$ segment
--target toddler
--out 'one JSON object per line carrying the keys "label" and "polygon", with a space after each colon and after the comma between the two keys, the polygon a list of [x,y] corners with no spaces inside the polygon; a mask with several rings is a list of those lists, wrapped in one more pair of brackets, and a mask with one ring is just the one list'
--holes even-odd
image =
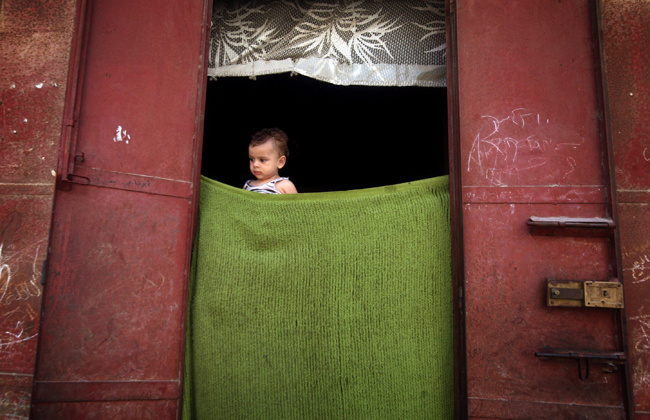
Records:
{"label": "toddler", "polygon": [[279,171],[286,163],[287,156],[289,155],[288,142],[288,137],[282,130],[275,128],[268,128],[259,131],[253,135],[249,147],[249,166],[251,172],[257,179],[245,181],[244,189],[251,191],[269,194],[290,194],[297,193],[297,190],[293,183],[286,177],[279,177]]}

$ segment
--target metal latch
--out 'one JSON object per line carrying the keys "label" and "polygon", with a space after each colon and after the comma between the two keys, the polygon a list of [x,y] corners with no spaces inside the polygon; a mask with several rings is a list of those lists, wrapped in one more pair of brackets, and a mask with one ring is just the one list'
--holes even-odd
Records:
{"label": "metal latch", "polygon": [[606,373],[614,373],[618,372],[618,365],[625,364],[627,357],[624,352],[613,352],[591,351],[562,349],[545,349],[542,351],[536,352],[535,356],[545,359],[568,360],[577,361],[579,378],[584,381],[588,380],[590,373],[590,363],[596,363],[606,365],[603,371]]}
{"label": "metal latch", "polygon": [[623,290],[622,284],[615,279],[608,281],[579,281],[547,279],[547,305],[555,307],[578,307],[611,308],[620,309],[624,307]]}
{"label": "metal latch", "polygon": [[527,222],[529,230],[532,235],[551,236],[599,237],[605,237],[611,235],[616,226],[613,220],[609,218],[587,218],[565,217],[541,217],[531,216]]}

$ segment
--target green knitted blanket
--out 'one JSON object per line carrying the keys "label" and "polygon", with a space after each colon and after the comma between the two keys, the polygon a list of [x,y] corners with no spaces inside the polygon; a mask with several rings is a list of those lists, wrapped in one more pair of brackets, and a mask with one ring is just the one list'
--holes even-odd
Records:
{"label": "green knitted blanket", "polygon": [[454,415],[452,301],[448,177],[441,177],[396,185],[361,190],[291,195],[268,195],[244,191],[203,177],[201,184],[199,226],[195,244],[189,310],[183,412],[184,419],[450,419]]}

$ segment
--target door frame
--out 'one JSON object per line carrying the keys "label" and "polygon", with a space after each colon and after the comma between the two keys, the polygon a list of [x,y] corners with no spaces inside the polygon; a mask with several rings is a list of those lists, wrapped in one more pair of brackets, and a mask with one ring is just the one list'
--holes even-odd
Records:
{"label": "door frame", "polygon": [[[466,352],[464,235],[462,194],[460,132],[461,134],[457,56],[458,58],[457,16],[456,12],[457,0],[445,0],[447,36],[447,84],[450,210],[452,257],[453,312],[454,325],[454,365],[455,409],[457,418],[465,420],[468,416],[468,378]],[[601,144],[603,151],[603,181],[608,192],[607,211],[617,225],[616,194],[612,143],[607,108],[607,91],[602,37],[601,0],[590,0],[595,59],[594,68],[596,73],[598,105],[602,116],[600,120]],[[207,86],[207,63],[210,41],[209,30],[210,22],[206,22],[208,29],[205,36],[204,75],[198,98],[202,103],[197,104],[196,137],[194,153],[195,183],[193,202],[193,231],[196,226],[200,182],[203,123],[205,116],[205,94]],[[631,377],[629,363],[626,363],[623,375],[625,408],[628,418],[633,412]],[[619,233],[617,229],[613,244],[612,259],[616,264],[616,271],[621,279],[622,274]],[[627,340],[625,326],[625,314],[622,310],[618,317],[620,346],[627,353]],[[211,10],[213,0],[204,0],[207,10]],[[191,249],[194,235],[188,245]]]}
{"label": "door frame", "polygon": [[[457,419],[467,419],[467,383],[464,296],[464,259],[462,201],[460,138],[459,98],[458,89],[457,49],[455,0],[445,0],[447,56],[447,97],[450,199],[451,236],[452,246],[453,321],[454,325],[454,377],[455,411]],[[210,40],[209,32],[210,22],[206,22],[208,36],[204,39],[205,45],[203,76],[198,98],[204,102],[197,107],[201,112],[197,117],[195,150],[193,156],[195,172],[193,199],[194,203],[191,248],[196,232],[200,188],[203,124],[205,117],[205,98],[208,79],[207,75]],[[214,0],[204,0],[207,10],[211,10]]]}
{"label": "door frame", "polygon": [[[461,138],[458,56],[458,37],[457,4],[459,0],[445,0],[447,36],[447,83],[448,105],[448,128],[450,183],[450,212],[452,247],[452,277],[454,305],[454,326],[455,402],[457,419],[467,419],[469,415],[468,410],[468,386],[465,298],[464,226],[463,221]],[[608,96],[603,36],[601,0],[589,0],[592,33],[597,102],[597,108],[600,113],[599,128],[602,157],[603,183],[607,193],[606,212],[618,228],[619,224],[617,209],[614,152],[608,109],[609,100]],[[634,408],[632,376],[629,359],[625,363],[622,371],[623,403],[627,419],[634,419]],[[612,237],[611,260],[615,266],[614,271],[621,282],[623,278],[620,231],[617,227]],[[616,314],[618,346],[625,354],[629,354],[625,309],[620,309]]]}
{"label": "door frame", "polygon": [[452,272],[454,339],[454,365],[455,411],[457,419],[466,419],[468,415],[467,393],[466,333],[465,314],[465,290],[464,239],[461,166],[459,88],[458,83],[458,58],[456,0],[445,0],[446,20],[447,66],[448,135],[450,202],[450,215]]}

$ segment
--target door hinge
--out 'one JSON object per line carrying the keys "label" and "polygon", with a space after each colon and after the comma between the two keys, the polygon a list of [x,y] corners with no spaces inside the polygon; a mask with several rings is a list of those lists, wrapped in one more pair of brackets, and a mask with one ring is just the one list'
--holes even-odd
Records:
{"label": "door hinge", "polygon": [[609,308],[620,309],[624,307],[623,285],[616,278],[609,281],[581,281],[565,280],[547,279],[547,306],[552,307],[579,307],[602,308]]}

